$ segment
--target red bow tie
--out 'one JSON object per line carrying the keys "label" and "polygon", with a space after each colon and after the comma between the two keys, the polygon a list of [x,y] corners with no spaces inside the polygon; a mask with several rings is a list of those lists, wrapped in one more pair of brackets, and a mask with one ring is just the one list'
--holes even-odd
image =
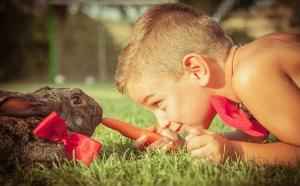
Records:
{"label": "red bow tie", "polygon": [[67,156],[71,156],[74,152],[75,159],[80,160],[86,164],[89,165],[93,160],[98,153],[102,146],[102,144],[86,136],[80,134],[76,134],[67,135],[67,128],[66,124],[60,116],[57,113],[53,112],[48,116],[33,130],[33,134],[40,137],[44,138],[52,142],[56,142],[60,141],[64,144]]}
{"label": "red bow tie", "polygon": [[225,97],[215,95],[210,98],[211,102],[221,119],[227,124],[231,126],[242,130],[246,133],[252,136],[259,137],[266,137],[269,135],[269,131],[266,129],[248,113],[243,109],[237,106],[237,103],[234,102],[230,100]]}

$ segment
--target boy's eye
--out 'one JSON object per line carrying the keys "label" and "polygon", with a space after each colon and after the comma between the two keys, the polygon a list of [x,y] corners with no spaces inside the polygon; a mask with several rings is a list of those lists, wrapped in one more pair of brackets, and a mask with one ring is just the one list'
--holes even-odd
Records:
{"label": "boy's eye", "polygon": [[153,102],[152,104],[149,104],[153,107],[159,107],[160,105],[160,101],[155,101],[157,102]]}
{"label": "boy's eye", "polygon": [[166,107],[164,103],[163,105],[163,101],[158,101],[154,103],[153,102],[153,107],[157,109],[164,110],[165,110],[165,106]]}
{"label": "boy's eye", "polygon": [[155,106],[158,108],[162,107],[161,106],[161,101],[157,101],[156,103],[155,101]]}
{"label": "boy's eye", "polygon": [[159,109],[160,105],[161,105],[161,101],[156,101],[152,103],[151,102],[150,107],[157,109]]}

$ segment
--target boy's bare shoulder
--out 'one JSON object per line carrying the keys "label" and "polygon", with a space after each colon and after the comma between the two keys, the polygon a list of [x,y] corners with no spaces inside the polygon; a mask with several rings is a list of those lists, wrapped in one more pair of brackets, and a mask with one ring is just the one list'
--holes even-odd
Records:
{"label": "boy's bare shoulder", "polygon": [[239,66],[245,61],[250,61],[254,62],[261,63],[261,59],[269,55],[275,56],[278,55],[282,56],[282,54],[285,55],[285,53],[291,51],[289,52],[298,51],[299,53],[300,43],[300,36],[299,34],[277,33],[273,33],[261,37],[241,47],[238,55],[239,62]]}
{"label": "boy's bare shoulder", "polygon": [[254,82],[258,77],[262,77],[259,79],[268,79],[267,76],[274,75],[279,72],[286,71],[286,73],[292,73],[292,71],[296,69],[300,69],[300,35],[295,34],[277,33],[269,34],[259,38],[239,48],[236,54],[236,63],[234,71],[233,80],[232,84],[236,86],[246,85],[250,82]]}
{"label": "boy's bare shoulder", "polygon": [[264,39],[277,40],[285,42],[300,42],[300,34],[286,33],[270,33],[272,34],[268,34],[259,38],[258,40],[260,39]]}
{"label": "boy's bare shoulder", "polygon": [[[300,146],[300,141],[298,135],[300,130],[299,123],[300,119],[299,115],[300,95],[299,89],[300,85],[300,42],[299,35],[287,34],[271,34],[260,38],[240,48],[236,51],[235,64],[234,72],[232,78],[232,86],[236,96],[247,108],[260,123],[273,134],[278,137],[281,141]],[[282,128],[284,122],[284,131]]]}

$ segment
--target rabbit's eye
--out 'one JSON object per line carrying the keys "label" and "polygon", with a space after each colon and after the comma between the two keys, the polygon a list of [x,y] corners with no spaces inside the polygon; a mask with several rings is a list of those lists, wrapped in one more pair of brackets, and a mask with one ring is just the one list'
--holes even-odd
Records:
{"label": "rabbit's eye", "polygon": [[73,104],[77,104],[76,105],[81,103],[82,102],[80,97],[78,96],[74,96],[72,99]]}

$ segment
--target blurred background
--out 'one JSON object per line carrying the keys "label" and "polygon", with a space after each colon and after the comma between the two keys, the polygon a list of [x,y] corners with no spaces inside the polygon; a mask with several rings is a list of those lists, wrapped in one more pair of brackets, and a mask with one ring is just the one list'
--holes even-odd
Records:
{"label": "blurred background", "polygon": [[177,0],[59,0],[0,0],[0,89],[2,84],[25,83],[54,83],[58,85],[73,82],[82,83],[86,85],[92,85],[103,82],[113,82],[117,58],[124,44],[130,35],[134,24],[139,15],[155,4],[170,2],[178,2],[191,5],[205,12],[219,22],[236,43],[245,43],[258,37],[271,32],[285,32],[300,33],[300,0]]}

